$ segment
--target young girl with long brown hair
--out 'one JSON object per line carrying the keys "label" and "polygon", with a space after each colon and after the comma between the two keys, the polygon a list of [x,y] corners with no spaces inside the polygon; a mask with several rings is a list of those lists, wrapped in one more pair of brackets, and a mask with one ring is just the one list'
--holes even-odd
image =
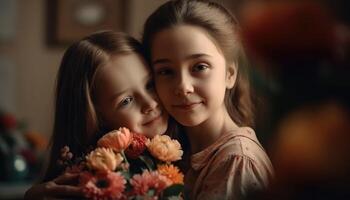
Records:
{"label": "young girl with long brown hair", "polygon": [[82,190],[75,185],[79,174],[66,173],[62,175],[62,170],[57,163],[61,148],[66,145],[70,147],[70,151],[76,156],[80,156],[87,150],[89,146],[94,144],[100,136],[110,130],[122,127],[127,127],[134,132],[141,133],[149,137],[166,132],[168,127],[168,115],[163,110],[159,103],[153,87],[153,80],[152,75],[143,58],[143,52],[141,44],[131,37],[123,33],[117,33],[109,31],[105,31],[93,34],[73,44],[66,50],[59,68],[57,79],[54,129],[51,141],[51,149],[49,163],[42,183],[33,186],[26,194],[26,199],[68,198],[83,197]]}
{"label": "young girl with long brown hair", "polygon": [[252,128],[253,122],[252,104],[248,82],[241,64],[242,49],[238,36],[238,26],[236,21],[225,8],[215,3],[197,0],[167,1],[148,18],[144,27],[143,42],[145,46],[146,54],[154,73],[156,90],[160,99],[168,113],[179,123],[184,126],[185,137],[189,141],[190,163],[190,168],[185,176],[185,189],[186,197],[190,199],[242,199],[254,191],[267,188],[273,174],[273,170],[270,160],[258,140]]}

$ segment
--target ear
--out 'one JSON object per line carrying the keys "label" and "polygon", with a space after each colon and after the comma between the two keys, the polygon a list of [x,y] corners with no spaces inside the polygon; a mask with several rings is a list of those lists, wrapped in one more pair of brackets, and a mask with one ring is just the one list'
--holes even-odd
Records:
{"label": "ear", "polygon": [[226,88],[228,89],[232,89],[234,87],[237,77],[237,68],[235,64],[236,63],[233,63],[227,66],[226,75]]}

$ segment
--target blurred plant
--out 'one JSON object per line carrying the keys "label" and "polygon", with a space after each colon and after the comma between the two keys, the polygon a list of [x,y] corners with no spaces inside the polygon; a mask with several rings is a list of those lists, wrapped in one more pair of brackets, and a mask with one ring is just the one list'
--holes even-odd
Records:
{"label": "blurred plant", "polygon": [[246,4],[241,17],[242,29],[241,36],[249,57],[253,60],[258,78],[264,87],[266,101],[263,105],[268,107],[269,118],[264,114],[264,121],[259,123],[267,124],[264,131],[271,133],[269,151],[276,169],[276,183],[272,189],[276,199],[308,199],[312,197],[319,199],[327,199],[350,198],[350,165],[350,158],[348,145],[350,129],[349,125],[350,105],[350,83],[348,79],[350,68],[350,36],[349,27],[337,20],[330,11],[319,1],[281,1],[256,1]]}
{"label": "blurred plant", "polygon": [[24,123],[17,120],[14,115],[6,112],[0,112],[0,158],[1,162],[0,169],[0,181],[4,182],[17,181],[27,181],[36,178],[41,168],[43,157],[43,151],[47,144],[47,140],[42,136],[40,134],[27,131],[27,129]]}

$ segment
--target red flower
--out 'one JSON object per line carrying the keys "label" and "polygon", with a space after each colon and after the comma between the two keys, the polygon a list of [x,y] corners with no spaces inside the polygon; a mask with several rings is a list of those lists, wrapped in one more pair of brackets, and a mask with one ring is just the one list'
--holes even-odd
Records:
{"label": "red flower", "polygon": [[16,128],[17,124],[17,122],[14,116],[10,114],[5,114],[1,116],[0,117],[0,123],[5,129],[10,130]]}
{"label": "red flower", "polygon": [[126,150],[125,152],[127,156],[133,159],[136,159],[139,155],[143,153],[146,148],[146,143],[147,139],[144,135],[140,134],[133,133],[132,136],[132,141],[130,145]]}

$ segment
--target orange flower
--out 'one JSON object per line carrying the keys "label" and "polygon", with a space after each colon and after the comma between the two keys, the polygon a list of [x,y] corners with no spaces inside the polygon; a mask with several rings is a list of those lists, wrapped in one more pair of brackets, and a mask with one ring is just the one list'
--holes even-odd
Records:
{"label": "orange flower", "polygon": [[156,158],[162,161],[167,162],[171,162],[176,161],[181,159],[183,152],[181,149],[181,147],[180,143],[176,140],[172,140],[169,136],[165,135],[157,135],[149,142],[147,142],[147,147],[150,153]]}
{"label": "orange flower", "polygon": [[171,164],[172,165],[168,165],[164,164],[166,165],[158,165],[157,169],[158,173],[162,175],[167,177],[168,179],[172,181],[173,184],[183,184],[184,182],[184,176],[177,167]]}
{"label": "orange flower", "polygon": [[23,133],[26,139],[27,139],[29,143],[33,145],[36,149],[41,151],[45,151],[48,145],[48,141],[46,137],[45,138],[42,134],[35,132],[31,131]]}
{"label": "orange flower", "polygon": [[132,134],[129,129],[123,127],[116,130],[112,131],[103,136],[100,140],[99,138],[98,145],[100,147],[111,148],[118,152],[125,150],[130,144],[132,140]]}
{"label": "orange flower", "polygon": [[86,156],[87,164],[88,167],[99,171],[113,171],[120,165],[123,160],[123,158],[119,153],[115,154],[112,149],[108,148],[102,148],[97,148],[89,154]]}

